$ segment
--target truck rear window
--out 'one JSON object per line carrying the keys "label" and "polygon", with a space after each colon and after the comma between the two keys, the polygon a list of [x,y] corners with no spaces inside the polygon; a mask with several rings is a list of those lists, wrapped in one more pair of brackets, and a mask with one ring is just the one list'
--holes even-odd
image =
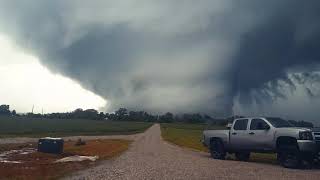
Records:
{"label": "truck rear window", "polygon": [[234,130],[246,130],[247,129],[248,119],[239,119],[241,120],[236,120],[235,124],[234,125]]}

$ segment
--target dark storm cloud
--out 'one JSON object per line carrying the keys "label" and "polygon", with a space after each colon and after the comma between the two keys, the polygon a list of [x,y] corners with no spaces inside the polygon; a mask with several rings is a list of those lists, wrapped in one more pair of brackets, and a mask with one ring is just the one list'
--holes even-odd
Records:
{"label": "dark storm cloud", "polygon": [[[241,36],[239,53],[235,57],[235,63],[232,72],[234,76],[232,84],[234,85],[234,93],[239,93],[243,98],[239,97],[244,101],[251,99],[245,95],[253,89],[260,89],[261,94],[268,96],[275,93],[277,97],[282,96],[281,91],[278,91],[279,83],[284,83],[289,85],[294,88],[293,79],[289,78],[287,71],[291,68],[307,66],[320,63],[320,24],[317,19],[320,15],[319,9],[320,3],[312,1],[314,3],[298,3],[294,1],[289,1],[282,11],[276,12],[264,22]],[[304,79],[310,79],[310,76],[300,76],[300,82]],[[265,85],[271,82],[268,90]],[[311,90],[308,88],[307,93],[312,94]],[[319,80],[312,78],[316,81]],[[304,69],[307,71],[310,69]],[[315,73],[313,76],[317,76]]]}
{"label": "dark storm cloud", "polygon": [[155,112],[173,111],[178,112],[204,112],[222,115],[230,114],[236,100],[246,106],[253,103],[262,104],[275,101],[279,98],[287,98],[291,92],[303,85],[305,94],[316,98],[319,94],[319,83],[320,43],[320,2],[313,0],[305,2],[299,0],[241,1],[231,0],[177,1],[98,1],[83,2],[77,1],[49,1],[0,1],[0,31],[7,34],[23,48],[38,56],[42,62],[52,70],[77,80],[85,87],[106,98],[111,104],[110,110],[123,106],[134,109],[143,109]]}

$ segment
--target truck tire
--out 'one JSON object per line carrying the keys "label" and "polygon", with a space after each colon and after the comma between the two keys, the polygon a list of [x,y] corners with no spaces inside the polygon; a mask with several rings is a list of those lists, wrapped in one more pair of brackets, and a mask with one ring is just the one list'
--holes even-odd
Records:
{"label": "truck tire", "polygon": [[286,168],[294,168],[292,169],[300,168],[302,164],[301,154],[298,147],[296,140],[292,138],[283,138],[280,140],[278,140],[277,145],[278,152],[277,153],[277,159],[280,164],[281,165]]}
{"label": "truck tire", "polygon": [[226,155],[226,153],[224,147],[224,146],[221,140],[217,139],[213,139],[212,141],[211,139],[210,146],[210,152],[211,156],[213,159],[217,159],[224,160]]}
{"label": "truck tire", "polygon": [[250,157],[250,152],[239,152],[235,153],[235,156],[237,160],[242,161],[248,161]]}
{"label": "truck tire", "polygon": [[301,162],[302,162],[299,156],[298,152],[290,151],[288,152],[278,152],[278,158],[279,162],[283,167],[288,168],[294,168],[292,169],[299,168],[301,166]]}

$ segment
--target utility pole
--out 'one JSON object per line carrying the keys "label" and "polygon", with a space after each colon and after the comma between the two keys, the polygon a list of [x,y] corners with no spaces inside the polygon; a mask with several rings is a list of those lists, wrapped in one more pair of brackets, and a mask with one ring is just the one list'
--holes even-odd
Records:
{"label": "utility pole", "polygon": [[32,107],[32,115],[34,112],[34,104]]}
{"label": "utility pole", "polygon": [[42,107],[42,114],[41,119],[44,120],[44,112]]}

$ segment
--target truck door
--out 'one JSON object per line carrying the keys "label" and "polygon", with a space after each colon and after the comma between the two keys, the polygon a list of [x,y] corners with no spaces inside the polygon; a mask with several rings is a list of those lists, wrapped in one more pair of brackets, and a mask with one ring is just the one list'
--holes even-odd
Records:
{"label": "truck door", "polygon": [[230,136],[230,144],[233,150],[234,149],[239,150],[243,150],[248,148],[248,140],[247,142],[248,133],[247,128],[248,130],[248,125],[249,119],[237,119],[239,120],[235,120],[235,121],[232,128],[231,127]]}
{"label": "truck door", "polygon": [[273,131],[271,128],[271,127],[265,120],[257,118],[258,119],[252,119],[250,123],[250,127],[248,133],[248,138],[247,138],[250,149],[255,150],[263,150],[268,151],[266,150],[271,150],[273,146],[273,137],[274,139]]}

